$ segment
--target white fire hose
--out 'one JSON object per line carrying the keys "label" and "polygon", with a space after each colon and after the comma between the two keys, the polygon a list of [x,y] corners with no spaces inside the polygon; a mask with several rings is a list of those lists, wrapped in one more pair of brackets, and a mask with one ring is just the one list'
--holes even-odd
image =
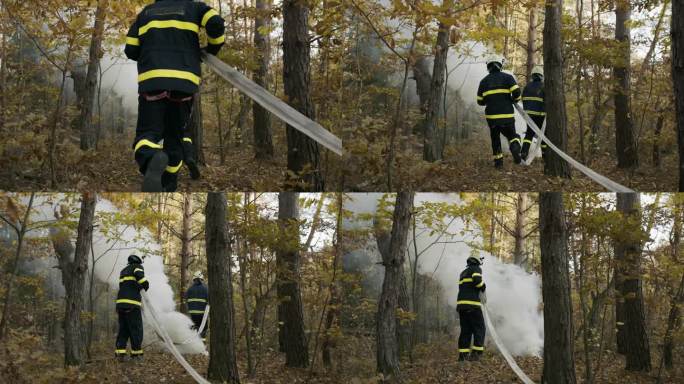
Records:
{"label": "white fire hose", "polygon": [[202,320],[200,326],[198,330],[198,334],[201,338],[201,335],[206,325],[209,315],[210,306],[208,305],[206,305]]}
{"label": "white fire hose", "polygon": [[526,122],[529,127],[534,131],[537,136],[539,142],[543,141],[562,158],[572,166],[602,186],[613,192],[632,193],[635,191],[609,179],[580,163],[554,145],[544,134],[518,103],[513,103],[513,105]]}
{"label": "white fire hose", "polygon": [[147,319],[154,327],[157,333],[163,340],[167,348],[175,358],[198,384],[212,384],[199,374],[185,359],[176,348],[172,340],[164,328],[160,324],[155,310],[147,296],[146,292],[142,289],[141,293],[143,301],[143,312]]}

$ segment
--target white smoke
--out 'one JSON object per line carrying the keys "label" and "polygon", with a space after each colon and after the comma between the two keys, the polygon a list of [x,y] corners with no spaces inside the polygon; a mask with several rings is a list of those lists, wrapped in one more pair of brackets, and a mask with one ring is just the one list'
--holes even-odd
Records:
{"label": "white smoke", "polygon": [[[472,234],[460,234],[464,227],[463,221],[456,219],[449,227],[448,232],[458,234],[450,238],[444,237],[440,240],[453,243],[436,245],[419,257],[419,273],[431,275],[438,280],[445,290],[450,304],[456,306],[459,276],[466,265],[466,259],[474,253],[485,257],[483,268],[483,277],[487,286],[488,308],[496,328],[505,346],[514,355],[539,355],[543,348],[543,318],[540,308],[541,298],[540,279],[538,275],[529,273],[516,265],[503,263],[487,253],[473,249],[466,243],[481,242],[481,236],[477,230]],[[356,214],[375,212],[380,194],[354,194],[345,207]],[[458,203],[460,200],[456,194],[416,194],[415,205],[419,206],[423,202],[439,202]],[[418,236],[417,244],[419,251],[435,240],[440,234],[425,234]],[[348,221],[344,224],[349,228],[357,228],[370,225],[370,223],[361,221]]]}
{"label": "white smoke", "polygon": [[[95,224],[93,239],[93,247],[95,258],[94,276],[100,282],[109,284],[113,292],[118,292],[120,270],[127,265],[128,255],[135,254],[145,257],[144,263],[145,275],[150,284],[148,295],[159,316],[160,325],[166,329],[179,351],[184,354],[196,354],[206,352],[205,346],[196,331],[191,329],[192,321],[185,315],[177,311],[173,291],[164,270],[163,260],[160,254],[161,248],[148,230],[122,225],[116,225],[104,232],[104,224],[100,221]],[[45,221],[54,220],[54,213],[62,205],[66,204],[72,207],[79,206],[79,202],[71,196],[53,194],[48,197],[36,196],[34,221]],[[110,216],[119,210],[109,201],[99,197],[96,207],[96,218]],[[156,335],[151,324],[147,323],[146,316],[143,316],[144,324],[144,346],[162,345],[161,339]],[[43,230],[29,235],[33,237],[47,237],[47,231]]]}

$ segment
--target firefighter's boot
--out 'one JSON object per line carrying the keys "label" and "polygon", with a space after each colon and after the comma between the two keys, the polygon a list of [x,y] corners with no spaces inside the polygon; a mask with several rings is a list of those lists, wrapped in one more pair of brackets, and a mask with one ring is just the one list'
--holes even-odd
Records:
{"label": "firefighter's boot", "polygon": [[154,154],[154,156],[149,160],[142,185],[142,192],[163,192],[162,177],[168,165],[168,156],[163,151],[159,151]]}
{"label": "firefighter's boot", "polygon": [[191,178],[194,180],[198,180],[201,176],[198,164],[197,165],[196,152],[192,140],[188,138],[184,138],[183,141],[184,161],[188,168],[190,172]]}
{"label": "firefighter's boot", "polygon": [[521,155],[521,147],[518,141],[513,141],[510,145],[510,149],[515,163],[517,164],[521,164],[522,160]]}
{"label": "firefighter's boot", "polygon": [[494,165],[496,169],[503,169],[503,167],[504,163],[503,158],[498,158],[494,160]]}
{"label": "firefighter's boot", "polygon": [[459,352],[459,354],[458,361],[460,362],[465,361],[469,361],[469,357],[470,353],[468,352]]}
{"label": "firefighter's boot", "polygon": [[473,351],[470,353],[469,360],[470,361],[479,361],[481,357],[482,353],[483,352],[477,351]]}
{"label": "firefighter's boot", "polygon": [[529,154],[530,143],[527,141],[525,141],[522,147],[521,153],[520,154],[522,161],[526,161]]}

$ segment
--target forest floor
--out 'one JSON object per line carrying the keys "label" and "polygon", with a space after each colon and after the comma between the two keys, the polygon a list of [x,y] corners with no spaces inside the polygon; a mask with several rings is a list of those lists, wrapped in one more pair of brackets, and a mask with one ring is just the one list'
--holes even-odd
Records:
{"label": "forest floor", "polygon": [[[19,384],[28,383],[173,383],[190,384],[195,382],[169,354],[147,349],[143,363],[124,362],[120,363],[113,358],[110,348],[103,346],[93,351],[93,357],[81,371],[62,369],[62,354],[56,351],[49,353],[43,349],[39,338],[23,335],[20,344],[11,339],[4,348],[0,348],[0,382]],[[307,383],[340,384],[376,384],[380,378],[375,374],[374,341],[368,338],[346,338],[335,351],[333,367],[325,369],[318,361],[315,369],[285,369],[283,355],[273,350],[264,350],[253,377],[247,377],[244,354],[238,353],[242,384],[284,384]],[[418,346],[414,352],[413,363],[405,359],[401,365],[405,383],[477,383],[500,384],[520,382],[507,365],[502,356],[492,350],[487,351],[480,362],[458,362],[456,350],[452,342],[441,341]],[[654,383],[658,369],[648,374],[625,372],[623,359],[614,355],[606,354],[601,372],[596,378],[595,383],[622,383],[639,384]],[[540,357],[517,358],[518,363],[534,382],[540,382],[543,365]],[[208,358],[200,355],[187,356],[190,364],[201,374],[206,374]],[[664,383],[684,383],[684,367],[678,366],[672,371],[664,375]],[[583,364],[577,355],[577,383],[584,383]]]}

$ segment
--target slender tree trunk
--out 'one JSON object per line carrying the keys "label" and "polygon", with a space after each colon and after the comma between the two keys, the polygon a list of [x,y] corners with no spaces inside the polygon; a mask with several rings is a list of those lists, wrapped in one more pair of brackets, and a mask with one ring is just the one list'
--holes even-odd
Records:
{"label": "slender tree trunk", "polygon": [[[270,16],[270,0],[256,0],[255,4],[256,12],[254,24],[254,45],[257,52],[257,66],[254,72],[253,76],[254,82],[268,90],[268,72],[270,57],[270,48],[269,33],[271,21]],[[270,113],[254,102],[252,102],[254,126],[254,143],[255,157],[258,159],[272,159],[274,151],[272,141],[271,122],[271,118]]]}
{"label": "slender tree trunk", "polygon": [[567,230],[562,193],[558,192],[542,192],[540,196],[540,233],[542,276],[542,291],[544,306],[544,365],[542,383],[555,384],[576,384],[574,356],[572,307],[567,244]]}
{"label": "slender tree trunk", "polygon": [[[545,75],[544,79],[545,99],[546,110],[554,112],[547,114],[546,136],[561,150],[566,151],[568,139],[564,83],[563,78],[563,62],[561,33],[563,0],[547,0],[546,5],[546,10],[543,37],[544,69]],[[553,151],[549,151],[544,162],[546,175],[567,178],[571,178],[570,166]]]}
{"label": "slender tree trunk", "polygon": [[221,192],[213,192],[208,194],[205,212],[206,222],[205,234],[208,278],[210,282],[209,289],[209,295],[212,301],[212,306],[209,319],[212,326],[210,334],[210,345],[208,371],[207,375],[208,379],[216,382],[236,384],[240,382],[236,358],[235,341],[235,324],[231,273],[231,251],[227,233],[228,227],[227,215],[228,208],[225,194]]}
{"label": "slender tree trunk", "polygon": [[649,371],[651,367],[650,352],[646,330],[641,275],[641,262],[642,254],[641,241],[642,235],[640,207],[640,196],[635,193],[618,193],[617,198],[617,210],[622,213],[622,221],[624,228],[629,230],[629,234],[624,234],[615,242],[615,251],[616,263],[621,264],[621,277],[622,281],[621,292],[623,323],[620,335],[624,341],[624,350],[626,357],[626,369],[634,371]]}
{"label": "slender tree trunk", "polygon": [[30,196],[29,201],[23,219],[15,229],[17,234],[17,242],[14,260],[13,262],[12,273],[6,281],[4,293],[5,295],[2,314],[2,319],[0,319],[0,341],[4,340],[7,334],[7,329],[9,321],[9,316],[11,305],[12,292],[14,285],[14,278],[17,276],[19,268],[19,263],[23,248],[25,235],[28,228],[28,221],[30,217],[30,213],[33,207],[35,192],[32,192]]}
{"label": "slender tree trunk", "polygon": [[4,127],[6,106],[7,106],[5,95],[7,86],[6,76],[7,60],[8,56],[7,51],[7,34],[5,28],[5,20],[4,5],[0,5],[0,10],[2,11],[0,14],[0,82],[0,131],[2,131]]}
{"label": "slender tree trunk", "polygon": [[[684,302],[684,272],[682,272],[682,277],[678,288],[675,292],[671,300],[671,306],[668,320],[668,324],[663,344],[663,353],[661,367],[664,365],[666,369],[672,369],[673,365],[673,354],[674,344],[673,335],[679,325],[680,319],[680,308]],[[674,221],[672,238],[671,243],[672,255],[672,259],[675,264],[680,263],[680,250],[682,239],[682,232],[684,224],[684,202],[680,203],[676,203],[674,210]]]}
{"label": "slender tree trunk", "polygon": [[516,217],[514,233],[515,233],[514,240],[515,240],[514,253],[514,264],[522,267],[525,260],[525,251],[524,247],[527,204],[527,195],[524,193],[518,193],[516,204]]}
{"label": "slender tree trunk", "polygon": [[80,107],[80,116],[79,120],[80,126],[80,149],[85,150],[95,149],[96,141],[96,128],[93,124],[93,112],[94,100],[97,83],[97,77],[99,69],[100,59],[103,53],[101,48],[104,34],[103,34],[108,4],[108,0],[98,0],[95,16],[95,23],[90,44],[89,53],[89,59],[85,85],[85,96]]}
{"label": "slender tree trunk", "polygon": [[206,160],[203,149],[204,135],[203,126],[201,93],[202,87],[199,90],[194,96],[191,115],[189,123],[189,128],[190,136],[194,146],[196,155],[196,159],[199,164],[206,165]]}
{"label": "slender tree trunk", "polygon": [[533,2],[529,8],[528,31],[527,38],[526,61],[526,78],[527,82],[531,82],[531,72],[535,65],[536,42],[537,28],[537,8],[535,3]]}
{"label": "slender tree trunk", "polygon": [[675,111],[678,142],[679,164],[679,192],[684,192],[684,2],[674,0],[672,4],[671,31],[672,42],[671,47],[673,88],[674,92]]}
{"label": "slender tree trunk", "polygon": [[344,212],[344,193],[338,192],[336,197],[337,213],[335,232],[334,255],[332,263],[332,278],[329,286],[330,292],[330,296],[328,304],[328,311],[326,315],[323,341],[322,346],[322,356],[323,364],[327,367],[332,366],[332,350],[335,346],[335,338],[332,334],[334,326],[336,329],[340,311],[341,300],[340,293],[341,289],[337,277],[341,262],[341,257],[343,253],[344,236],[342,227],[342,223]]}
{"label": "slender tree trunk", "polygon": [[[584,68],[584,56],[579,53],[576,76],[576,105],[578,117],[578,133],[580,152],[580,161],[586,162],[585,149],[584,116],[582,106],[583,104],[581,95],[582,79]],[[577,25],[578,33],[578,41],[583,44],[583,24],[584,0],[576,0]]]}
{"label": "slender tree trunk", "polygon": [[[247,292],[247,254],[249,251],[247,240],[244,240],[242,251],[238,253],[238,265],[240,273],[240,293],[242,298],[245,326],[245,337],[248,372],[248,377],[253,377],[255,373],[255,369],[252,356],[252,336],[253,336],[251,320],[249,316],[249,295]],[[245,223],[249,225],[249,211],[248,207],[249,203],[249,193],[245,193],[243,203]]]}
{"label": "slender tree trunk", "polygon": [[390,252],[384,255],[382,262],[385,268],[385,273],[381,295],[378,302],[378,307],[376,327],[377,347],[377,371],[387,378],[395,378],[400,373],[399,360],[399,350],[397,338],[397,319],[396,315],[401,287],[401,278],[406,250],[408,233],[413,206],[414,192],[398,192],[393,215],[393,223],[390,244]]}
{"label": "slender tree trunk", "polygon": [[653,141],[652,152],[652,157],[653,167],[660,168],[662,164],[660,145],[661,135],[665,116],[661,111],[658,115],[655,128]]}
{"label": "slender tree trunk", "polygon": [[309,356],[304,324],[303,308],[301,296],[300,280],[301,276],[300,268],[301,264],[299,250],[300,246],[299,237],[299,211],[298,200],[299,194],[295,192],[282,192],[278,194],[279,206],[278,218],[280,230],[280,245],[276,256],[279,260],[278,265],[282,269],[281,274],[282,278],[278,283],[278,296],[282,320],[282,334],[283,348],[286,355],[286,367],[307,367],[309,363]]}
{"label": "slender tree trunk", "polygon": [[615,37],[620,46],[618,60],[614,67],[614,75],[616,82],[614,97],[615,107],[616,150],[619,168],[633,168],[638,166],[638,157],[636,140],[631,113],[630,61],[631,55],[630,51],[631,47],[630,30],[631,6],[629,0],[617,0],[615,9],[616,19]]}
{"label": "slender tree trunk", "polygon": [[188,277],[188,270],[190,262],[191,252],[191,235],[192,195],[188,193],[182,193],[183,200],[182,225],[180,234],[181,245],[179,270],[180,274],[179,289],[179,293],[181,301],[181,312],[187,314],[187,299],[184,292],[188,289],[189,280]]}
{"label": "slender tree trunk", "polygon": [[[308,18],[309,10],[305,3],[295,0],[285,0],[282,7],[283,19],[283,77],[285,93],[289,104],[306,116],[314,118],[314,108],[310,94],[310,45],[308,31]],[[288,189],[319,191],[324,190],[324,179],[320,169],[320,152],[318,143],[292,127],[288,125],[286,129],[288,148],[288,169],[290,177]]]}

